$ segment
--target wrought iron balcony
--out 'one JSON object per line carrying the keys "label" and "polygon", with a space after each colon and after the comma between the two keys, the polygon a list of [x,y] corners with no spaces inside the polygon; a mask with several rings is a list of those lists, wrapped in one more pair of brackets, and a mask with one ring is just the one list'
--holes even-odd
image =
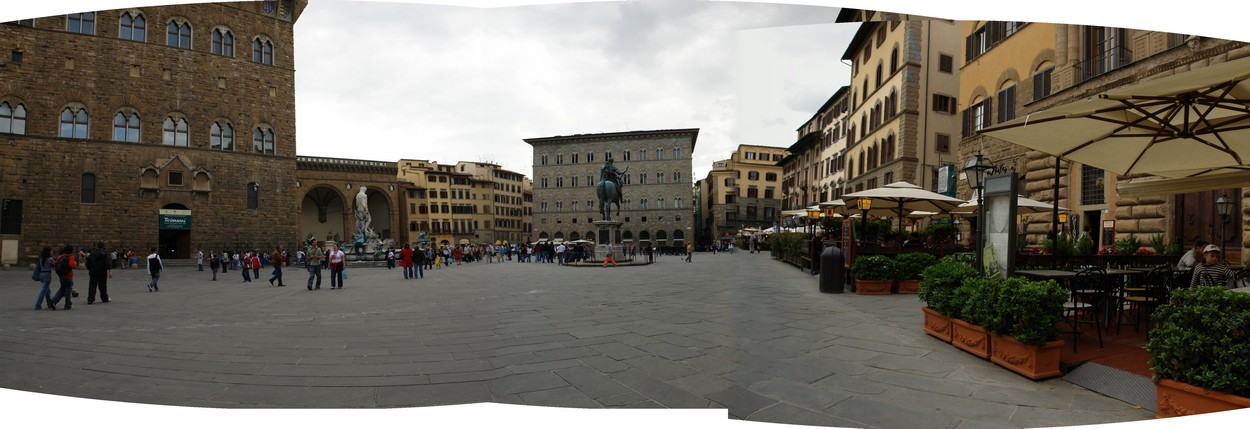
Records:
{"label": "wrought iron balcony", "polygon": [[1112,71],[1126,66],[1132,62],[1132,52],[1128,49],[1122,46],[1118,46],[1101,53],[1097,53],[1077,64],[1075,68],[1076,79],[1078,84]]}

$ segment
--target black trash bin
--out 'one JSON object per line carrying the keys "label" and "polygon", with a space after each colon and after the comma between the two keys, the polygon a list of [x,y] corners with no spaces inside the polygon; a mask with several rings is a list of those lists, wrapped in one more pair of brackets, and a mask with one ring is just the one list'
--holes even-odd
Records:
{"label": "black trash bin", "polygon": [[820,292],[825,293],[843,293],[846,277],[845,278],[844,256],[842,250],[835,246],[829,246],[820,254],[820,267],[819,284]]}

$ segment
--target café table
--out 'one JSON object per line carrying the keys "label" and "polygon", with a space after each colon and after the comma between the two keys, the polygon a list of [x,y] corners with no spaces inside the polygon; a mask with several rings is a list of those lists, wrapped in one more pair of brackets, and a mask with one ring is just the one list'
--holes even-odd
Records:
{"label": "caf\u00e9 table", "polygon": [[1013,273],[1039,279],[1068,279],[1076,276],[1077,272],[1063,270],[1044,269],[1040,270],[1018,270]]}

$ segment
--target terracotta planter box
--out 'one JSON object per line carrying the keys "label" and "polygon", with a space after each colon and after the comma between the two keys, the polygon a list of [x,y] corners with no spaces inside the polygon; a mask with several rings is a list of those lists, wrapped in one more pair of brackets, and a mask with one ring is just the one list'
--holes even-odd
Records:
{"label": "terracotta planter box", "polygon": [[928,334],[948,343],[952,342],[952,324],[951,319],[936,312],[926,306],[922,308],[924,315],[924,331]]}
{"label": "terracotta planter box", "polygon": [[997,364],[1031,379],[1035,380],[1057,376],[1061,375],[1060,367],[1060,352],[1064,342],[1060,340],[1051,341],[1042,346],[1026,345],[1009,336],[992,335],[991,340],[991,361]]}
{"label": "terracotta planter box", "polygon": [[989,359],[991,348],[991,342],[989,333],[979,326],[971,324],[956,318],[952,318],[952,344],[959,348],[979,357]]}
{"label": "terracotta planter box", "polygon": [[913,280],[898,280],[898,293],[903,294],[919,294],[919,284],[922,280],[915,279]]}
{"label": "terracotta planter box", "polygon": [[1226,394],[1214,391],[1205,391],[1201,388],[1184,383],[1168,379],[1159,379],[1156,388],[1156,398],[1158,410],[1155,418],[1162,418],[1218,412],[1244,408],[1250,408],[1250,398]]}
{"label": "terracotta planter box", "polygon": [[866,295],[886,295],[891,294],[891,288],[893,284],[893,280],[862,280],[856,279],[855,281],[857,294]]}

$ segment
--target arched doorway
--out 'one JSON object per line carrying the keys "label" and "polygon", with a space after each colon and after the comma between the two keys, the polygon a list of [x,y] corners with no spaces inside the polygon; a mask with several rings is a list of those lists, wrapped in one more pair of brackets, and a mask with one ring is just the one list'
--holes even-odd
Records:
{"label": "arched doorway", "polygon": [[673,234],[672,234],[675,245],[684,245],[684,231],[677,229],[679,230],[674,230]]}
{"label": "arched doorway", "polygon": [[667,231],[661,230],[656,232],[656,240],[660,246],[666,246],[669,244],[667,240]]}
{"label": "arched doorway", "polygon": [[580,234],[575,231],[570,233],[569,240],[572,241],[576,241],[580,239]]}
{"label": "arched doorway", "polygon": [[548,233],[544,232],[541,232],[539,236],[539,241],[547,241],[549,238]]}
{"label": "arched doorway", "polygon": [[158,247],[159,255],[164,259],[183,259],[191,257],[191,225],[192,213],[185,205],[175,203],[166,205],[159,210],[158,231]]}
{"label": "arched doorway", "polygon": [[585,239],[589,241],[594,242],[596,241],[596,234],[592,231],[588,231],[585,235]]}
{"label": "arched doorway", "polygon": [[653,246],[650,242],[650,235],[649,231],[644,230],[639,232],[639,240],[641,245]]}
{"label": "arched doorway", "polygon": [[300,229],[304,236],[299,238],[304,239],[310,234],[319,240],[332,241],[337,236],[339,241],[350,239],[350,232],[344,222],[346,205],[341,194],[334,188],[327,186],[316,186],[308,191],[303,198],[300,215]]}

